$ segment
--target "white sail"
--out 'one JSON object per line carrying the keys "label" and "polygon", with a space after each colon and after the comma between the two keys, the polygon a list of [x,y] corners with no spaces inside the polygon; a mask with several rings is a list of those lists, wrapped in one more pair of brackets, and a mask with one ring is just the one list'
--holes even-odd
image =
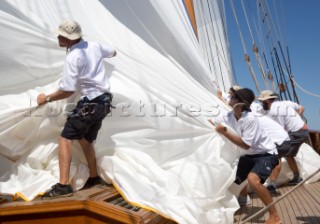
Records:
{"label": "white sail", "polygon": [[[239,151],[234,145],[219,136],[209,124],[206,119],[228,110],[214,95],[216,89],[211,80],[212,75],[188,20],[182,1],[144,0],[50,0],[45,1],[3,0],[0,4],[0,62],[1,66],[0,75],[0,149],[1,161],[5,161],[0,169],[0,194],[8,194],[31,200],[49,188],[59,180],[58,153],[58,137],[64,124],[66,107],[76,101],[77,95],[71,99],[55,102],[36,108],[36,98],[39,93],[50,93],[57,89],[65,55],[64,50],[58,47],[56,37],[52,32],[64,18],[74,19],[80,23],[85,34],[85,39],[108,43],[114,46],[118,53],[117,57],[105,61],[105,65],[110,76],[111,91],[114,95],[114,110],[104,121],[95,144],[99,173],[105,179],[112,182],[124,195],[127,200],[156,211],[180,223],[233,223],[233,213],[239,208],[236,198],[228,189],[233,183]],[[84,156],[78,144],[74,143],[70,178],[75,189],[81,188],[89,175]]]}
{"label": "white sail", "polygon": [[193,1],[195,14],[197,25],[198,37],[201,51],[206,62],[207,63],[211,73],[211,78],[222,91],[227,92],[233,83],[233,72],[231,64],[230,52],[228,43],[227,32],[227,25],[225,11],[224,1],[218,0],[214,1],[200,0],[198,1]]}

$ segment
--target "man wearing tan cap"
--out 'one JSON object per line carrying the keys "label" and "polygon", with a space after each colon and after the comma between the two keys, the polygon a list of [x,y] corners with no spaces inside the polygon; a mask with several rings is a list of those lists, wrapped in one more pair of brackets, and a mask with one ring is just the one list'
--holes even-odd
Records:
{"label": "man wearing tan cap", "polygon": [[[294,177],[287,183],[291,185],[295,185],[302,181],[298,167],[295,158],[302,143],[306,141],[308,136],[308,130],[306,125],[299,114],[291,107],[284,102],[277,100],[278,96],[269,90],[263,90],[258,98],[262,103],[263,108],[266,112],[265,115],[271,118],[280,124],[288,133],[290,138],[291,148],[286,154],[282,156],[286,157],[287,162],[289,166],[293,173]],[[278,166],[274,172],[270,175],[273,182],[278,178],[279,172],[273,173],[277,170],[281,170]],[[277,165],[281,167],[281,162]]]}
{"label": "man wearing tan cap", "polygon": [[60,181],[45,193],[43,197],[59,197],[72,196],[73,190],[69,178],[70,166],[72,158],[72,141],[78,140],[84,152],[90,171],[90,176],[83,188],[88,188],[97,184],[103,183],[103,180],[98,176],[96,164],[95,152],[93,144],[97,137],[98,132],[102,125],[102,121],[111,110],[112,95],[110,92],[110,87],[108,77],[105,73],[105,68],[103,62],[103,58],[110,58],[116,56],[116,51],[113,47],[93,42],[87,42],[82,39],[82,31],[80,25],[76,22],[71,20],[67,20],[62,22],[56,32],[60,47],[67,49],[67,55],[65,59],[61,81],[58,90],[47,95],[40,93],[37,98],[38,105],[43,105],[50,102],[67,98],[79,89],[81,93],[81,97],[77,104],[76,108],[70,113],[63,129],[59,141],[59,159]]}

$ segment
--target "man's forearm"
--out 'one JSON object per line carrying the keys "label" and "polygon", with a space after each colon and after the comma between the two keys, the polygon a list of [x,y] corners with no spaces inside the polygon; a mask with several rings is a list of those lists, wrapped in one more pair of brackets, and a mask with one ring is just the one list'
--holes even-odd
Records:
{"label": "man's forearm", "polygon": [[56,92],[49,94],[46,96],[50,97],[50,101],[55,101],[67,98],[73,94],[75,92],[71,91],[67,91],[57,90]]}
{"label": "man's forearm", "polygon": [[220,133],[222,134],[231,141],[231,142],[244,149],[248,149],[251,147],[249,146],[243,142],[241,138],[239,136],[235,135],[232,133],[228,131],[224,131],[226,132]]}

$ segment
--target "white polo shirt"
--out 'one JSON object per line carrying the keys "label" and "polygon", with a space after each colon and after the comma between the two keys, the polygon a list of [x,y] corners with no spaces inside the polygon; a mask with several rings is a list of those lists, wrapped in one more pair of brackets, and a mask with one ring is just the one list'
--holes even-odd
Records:
{"label": "white polo shirt", "polygon": [[255,113],[259,113],[263,114],[263,110],[264,111],[262,106],[260,106],[262,105],[253,101],[250,106],[251,111]]}
{"label": "white polo shirt", "polygon": [[290,141],[290,138],[286,130],[278,123],[272,119],[264,115],[266,112],[259,103],[252,102],[250,109],[251,109],[253,114],[257,117],[260,123],[261,129],[265,130],[272,141],[278,145],[280,145],[285,141]]}
{"label": "white polo shirt", "polygon": [[226,124],[235,130],[237,134],[241,137],[242,141],[250,147],[248,150],[244,150],[246,154],[250,155],[267,153],[272,154],[278,154],[276,147],[274,143],[268,136],[265,130],[261,128],[258,118],[251,112],[243,112],[241,117],[238,121],[235,117],[233,111],[232,111],[224,115],[211,119],[215,123],[224,123]]}
{"label": "white polo shirt", "polygon": [[302,106],[297,103],[292,101],[280,101],[291,107],[296,111],[298,111],[301,107]]}
{"label": "white polo shirt", "polygon": [[262,115],[257,116],[258,120],[259,120],[261,129],[265,130],[271,140],[278,145],[280,145],[285,141],[290,141],[290,137],[289,137],[288,133],[281,125],[270,118],[266,116],[260,116]]}
{"label": "white polo shirt", "polygon": [[110,46],[102,45],[98,43],[81,40],[80,42],[72,46],[68,55],[66,56],[63,71],[63,76],[59,86],[60,90],[67,91],[75,91],[78,89],[80,89],[82,96],[86,96],[90,100],[106,92],[110,92],[110,86],[108,77],[105,73],[105,69],[103,61],[104,58],[109,58],[113,56],[116,50]]}
{"label": "white polo shirt", "polygon": [[271,107],[269,111],[267,111],[266,115],[274,120],[284,127],[284,129],[288,132],[295,132],[299,130],[303,127],[305,123],[304,122],[298,113],[291,107],[285,104],[284,102],[280,101],[274,101],[271,105]]}

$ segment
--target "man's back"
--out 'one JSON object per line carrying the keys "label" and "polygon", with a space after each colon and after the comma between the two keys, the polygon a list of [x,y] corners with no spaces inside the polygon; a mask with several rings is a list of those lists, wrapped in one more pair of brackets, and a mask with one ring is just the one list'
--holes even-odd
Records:
{"label": "man's back", "polygon": [[294,132],[299,130],[303,127],[305,123],[302,119],[293,108],[280,101],[274,101],[271,105],[271,106],[270,110],[266,113],[266,115],[280,124],[288,132]]}

